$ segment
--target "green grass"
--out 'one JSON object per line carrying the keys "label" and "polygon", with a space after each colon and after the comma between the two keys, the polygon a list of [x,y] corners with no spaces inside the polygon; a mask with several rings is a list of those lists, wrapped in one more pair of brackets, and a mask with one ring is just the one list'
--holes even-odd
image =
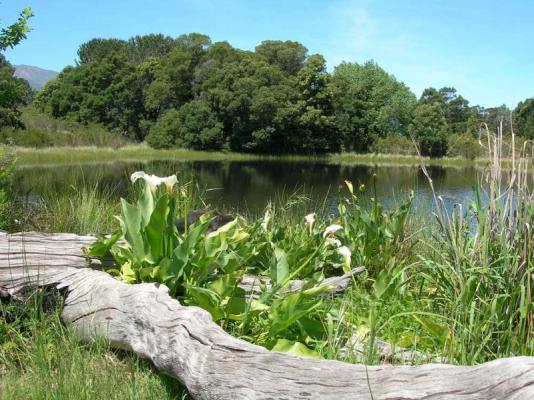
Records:
{"label": "green grass", "polygon": [[[243,153],[198,151],[183,149],[161,150],[151,148],[143,144],[130,144],[119,148],[88,146],[77,146],[33,148],[12,146],[11,150],[16,157],[19,166],[46,165],[61,165],[103,163],[118,161],[150,161],[163,160],[186,161],[227,161],[270,160],[301,160],[315,161],[320,160],[340,164],[379,165],[386,166],[419,165],[422,161],[426,165],[431,165],[448,167],[487,166],[489,162],[489,158],[479,158],[472,160],[459,157],[455,158],[445,157],[436,159],[409,155],[344,153],[319,156],[291,155],[260,155]],[[503,159],[503,166],[507,167],[511,165],[511,160]]]}
{"label": "green grass", "polygon": [[126,399],[168,399],[185,400],[190,398],[178,382],[156,371],[149,362],[128,353],[112,350],[104,340],[83,343],[78,341],[74,331],[61,323],[58,310],[43,311],[42,293],[35,293],[26,306],[0,305],[0,315],[5,315],[8,311],[12,320],[8,322],[0,317],[0,400],[83,399],[121,400]]}

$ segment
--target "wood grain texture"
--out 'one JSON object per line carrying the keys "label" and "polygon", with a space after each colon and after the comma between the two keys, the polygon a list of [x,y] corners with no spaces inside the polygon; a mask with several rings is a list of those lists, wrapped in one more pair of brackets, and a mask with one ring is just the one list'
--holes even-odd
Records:
{"label": "wood grain texture", "polygon": [[73,325],[82,339],[89,339],[99,335],[106,336],[114,347],[130,350],[152,361],[157,368],[178,379],[186,386],[194,399],[332,399],[338,400],[381,399],[385,400],[402,399],[534,399],[534,358],[524,357],[501,359],[477,366],[466,367],[435,364],[416,366],[372,366],[356,365],[333,361],[306,359],[269,351],[263,348],[232,337],[215,324],[207,312],[195,307],[186,307],[170,297],[164,285],[149,284],[127,285],[116,280],[104,272],[89,268],[89,262],[83,257],[81,248],[91,244],[93,237],[68,234],[48,235],[33,233],[9,235],[0,232],[0,287],[12,294],[33,285],[53,285],[67,290],[62,318],[65,323]]}

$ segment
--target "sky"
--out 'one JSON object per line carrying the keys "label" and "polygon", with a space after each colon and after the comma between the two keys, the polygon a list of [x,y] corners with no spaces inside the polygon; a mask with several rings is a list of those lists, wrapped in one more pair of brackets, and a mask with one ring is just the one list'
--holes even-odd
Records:
{"label": "sky", "polygon": [[112,37],[125,39],[139,34],[160,33],[175,37],[183,33],[196,32],[208,34],[213,41],[225,40],[237,48],[251,50],[263,40],[294,40],[306,45],[310,54],[319,53],[325,56],[330,71],[342,61],[362,63],[372,59],[419,95],[425,87],[452,86],[472,103],[488,107],[504,104],[514,108],[519,101],[534,96],[534,0],[445,0],[374,0],[287,0],[283,1],[273,0],[164,0],[152,1],[128,0],[0,0],[0,27],[13,22],[22,8],[31,5],[35,15],[30,21],[32,29],[27,39],[14,49],[6,51],[6,56],[12,64],[27,64],[58,71],[75,62],[77,49],[82,42],[97,37]]}

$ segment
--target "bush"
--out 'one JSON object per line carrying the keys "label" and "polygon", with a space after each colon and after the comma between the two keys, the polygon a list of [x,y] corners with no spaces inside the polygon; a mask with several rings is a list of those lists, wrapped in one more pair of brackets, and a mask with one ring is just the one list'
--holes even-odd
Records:
{"label": "bush", "polygon": [[151,127],[146,139],[147,143],[152,147],[158,149],[170,148],[176,146],[176,139],[178,135],[178,131],[180,122],[179,116],[177,111],[173,109],[170,109],[158,119],[158,121]]}
{"label": "bush", "polygon": [[147,138],[147,142],[151,147],[158,148],[183,147],[198,150],[214,150],[221,149],[223,145],[223,125],[218,120],[208,105],[198,100],[195,100],[185,104],[177,111],[173,109],[167,111],[164,115],[160,117],[156,123],[151,129]]}
{"label": "bush", "polygon": [[467,159],[472,160],[476,158],[485,154],[484,148],[480,144],[477,139],[468,133],[463,134],[456,134],[449,136],[448,141],[447,156],[452,157],[462,157]]}
{"label": "bush", "polygon": [[385,154],[408,155],[417,155],[416,149],[412,141],[408,137],[399,135],[394,135],[376,139],[371,146],[371,151],[378,154]]}

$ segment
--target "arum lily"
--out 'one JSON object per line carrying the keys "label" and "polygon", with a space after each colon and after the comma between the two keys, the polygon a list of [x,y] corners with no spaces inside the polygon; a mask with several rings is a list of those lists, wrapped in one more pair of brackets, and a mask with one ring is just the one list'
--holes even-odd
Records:
{"label": "arum lily", "polygon": [[155,192],[158,186],[165,184],[168,192],[172,191],[173,186],[178,183],[176,175],[172,175],[167,177],[162,178],[155,175],[151,175],[147,174],[143,171],[136,171],[131,176],[131,180],[133,184],[139,179],[143,179],[150,188],[152,192]]}
{"label": "arum lily", "polygon": [[315,213],[310,213],[304,217],[305,221],[305,226],[310,228],[311,229],[315,220]]}
{"label": "arum lily", "polygon": [[343,266],[344,272],[346,272],[350,271],[351,261],[351,252],[349,248],[345,246],[342,246],[337,249],[337,251],[343,258]]}
{"label": "arum lily", "polygon": [[268,225],[270,221],[272,216],[272,212],[270,208],[268,208],[265,213],[263,220],[263,221],[261,224],[262,229],[266,232],[267,232]]}
{"label": "arum lily", "polygon": [[338,239],[331,237],[327,237],[326,240],[326,244],[337,248],[341,247],[341,243]]}
{"label": "arum lily", "polygon": [[323,237],[327,238],[326,237],[334,235],[337,231],[341,230],[344,228],[340,225],[336,224],[332,224],[325,229],[323,236]]}

